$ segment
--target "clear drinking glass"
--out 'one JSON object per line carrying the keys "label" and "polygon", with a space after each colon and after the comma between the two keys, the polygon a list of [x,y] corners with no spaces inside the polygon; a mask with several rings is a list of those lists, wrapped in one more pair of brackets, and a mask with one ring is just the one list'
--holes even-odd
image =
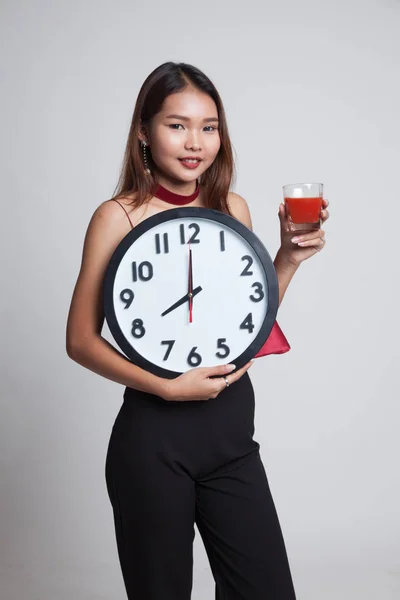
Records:
{"label": "clear drinking glass", "polygon": [[297,184],[288,184],[283,186],[283,191],[284,199],[288,214],[289,228],[290,231],[311,231],[320,228],[321,223],[320,218],[320,211],[322,206],[323,190],[323,183],[299,183]]}

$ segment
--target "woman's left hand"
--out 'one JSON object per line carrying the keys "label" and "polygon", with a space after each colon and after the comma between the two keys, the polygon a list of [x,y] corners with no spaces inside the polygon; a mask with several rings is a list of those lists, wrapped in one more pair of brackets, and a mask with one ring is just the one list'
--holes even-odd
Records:
{"label": "woman's left hand", "polygon": [[[281,226],[281,245],[279,253],[287,256],[290,262],[297,265],[319,252],[325,247],[325,233],[323,229],[316,230],[311,232],[297,232],[289,231],[288,218],[285,204],[281,203],[278,214]],[[320,215],[322,225],[329,217],[329,212],[327,208],[329,204],[328,200],[323,199]]]}

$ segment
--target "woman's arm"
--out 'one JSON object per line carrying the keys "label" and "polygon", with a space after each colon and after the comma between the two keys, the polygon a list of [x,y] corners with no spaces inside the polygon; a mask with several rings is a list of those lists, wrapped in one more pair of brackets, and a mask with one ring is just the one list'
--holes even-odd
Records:
{"label": "woman's arm", "polygon": [[278,280],[279,292],[279,302],[278,306],[280,306],[287,289],[291,281],[299,266],[299,264],[293,263],[283,251],[279,249],[274,260],[274,264]]}
{"label": "woman's arm", "polygon": [[107,266],[116,247],[130,229],[125,215],[115,202],[106,201],[97,208],[92,217],[87,230],[84,243],[81,267],[74,290],[68,317],[66,335],[66,350],[69,357],[81,365],[106,378],[126,386],[158,395],[165,399],[168,394],[169,380],[156,376],[133,364],[101,336],[104,321],[103,298],[103,280]]}

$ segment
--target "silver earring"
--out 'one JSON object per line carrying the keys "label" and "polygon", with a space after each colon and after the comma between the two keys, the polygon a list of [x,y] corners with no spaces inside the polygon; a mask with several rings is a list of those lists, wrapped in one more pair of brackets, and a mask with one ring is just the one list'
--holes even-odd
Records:
{"label": "silver earring", "polygon": [[146,150],[147,144],[145,141],[142,141],[142,148],[143,152],[144,164],[145,170],[147,174],[151,174],[151,172],[148,166],[148,162]]}

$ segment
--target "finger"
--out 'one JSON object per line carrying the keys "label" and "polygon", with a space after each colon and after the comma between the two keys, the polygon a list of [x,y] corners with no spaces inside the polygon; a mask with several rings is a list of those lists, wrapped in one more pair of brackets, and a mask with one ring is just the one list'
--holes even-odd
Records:
{"label": "finger", "polygon": [[238,370],[233,374],[228,374],[225,376],[216,378],[213,380],[215,384],[219,384],[215,391],[218,394],[222,392],[226,388],[238,381],[251,366],[254,363],[251,361],[245,365],[245,366]]}
{"label": "finger", "polygon": [[254,361],[250,360],[249,362],[240,369],[237,370],[234,374],[228,373],[222,377],[216,377],[210,380],[213,382],[214,387],[212,388],[212,392],[214,395],[214,397],[223,391],[227,387],[228,387],[240,378],[252,365]]}
{"label": "finger", "polygon": [[329,206],[329,201],[326,199],[322,199],[322,205],[325,209],[326,208]]}
{"label": "finger", "polygon": [[287,211],[285,205],[281,203],[279,209],[278,214],[282,231],[287,232],[289,231],[289,227],[288,220]]}
{"label": "finger", "polygon": [[319,249],[323,249],[322,248],[325,244],[326,243],[324,238],[318,238],[304,242],[300,242],[298,245],[302,247],[314,247]]}
{"label": "finger", "polygon": [[[251,360],[247,363],[241,368],[227,376],[226,377],[227,380],[229,384],[230,385],[234,383],[243,376],[246,371],[253,365],[254,362],[255,361]],[[226,385],[225,379],[223,380],[225,384]]]}
{"label": "finger", "polygon": [[296,236],[291,240],[293,243],[301,245],[298,243],[301,242],[316,240],[319,238],[324,238],[325,236],[325,231],[321,229],[320,229],[313,232]]}
{"label": "finger", "polygon": [[329,216],[329,211],[327,210],[322,209],[320,214],[321,216],[322,221],[324,222],[328,219],[330,215]]}
{"label": "finger", "polygon": [[287,217],[287,214],[285,204],[281,203],[279,207],[278,215],[281,221],[282,222],[284,223]]}
{"label": "finger", "polygon": [[224,365],[218,365],[214,367],[205,367],[201,369],[206,377],[210,377],[214,376],[223,375],[230,373],[236,368],[236,365],[232,364],[226,364]]}

